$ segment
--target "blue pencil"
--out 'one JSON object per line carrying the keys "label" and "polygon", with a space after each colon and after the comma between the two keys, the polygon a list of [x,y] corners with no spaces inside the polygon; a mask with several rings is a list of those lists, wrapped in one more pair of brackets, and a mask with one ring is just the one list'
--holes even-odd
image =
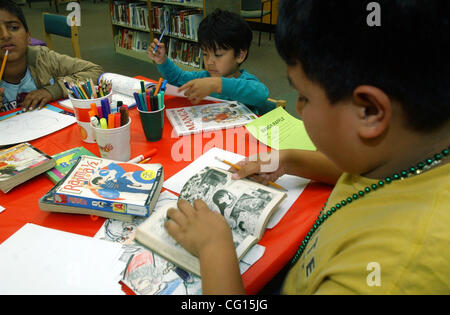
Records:
{"label": "blue pencil", "polygon": [[[158,42],[160,43],[165,33],[165,28],[163,28],[163,30],[159,38]],[[153,51],[153,53],[157,53],[156,52],[159,46],[157,45],[155,45],[155,47]]]}

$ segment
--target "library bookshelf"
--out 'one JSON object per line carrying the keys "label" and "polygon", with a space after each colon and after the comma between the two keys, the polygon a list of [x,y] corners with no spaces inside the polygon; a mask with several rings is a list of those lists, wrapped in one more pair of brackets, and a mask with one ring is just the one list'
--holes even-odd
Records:
{"label": "library bookshelf", "polygon": [[124,55],[140,60],[152,63],[153,62],[147,55],[147,50],[154,38],[158,38],[165,27],[166,31],[163,40],[166,45],[168,55],[181,69],[190,71],[201,70],[203,60],[201,50],[197,42],[197,29],[202,18],[217,8],[240,13],[240,0],[143,0],[121,1],[108,0],[115,52]]}

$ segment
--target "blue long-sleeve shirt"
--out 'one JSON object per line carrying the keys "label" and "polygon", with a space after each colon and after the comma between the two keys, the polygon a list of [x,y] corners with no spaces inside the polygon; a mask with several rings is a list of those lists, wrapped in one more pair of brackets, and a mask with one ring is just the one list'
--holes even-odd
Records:
{"label": "blue long-sleeve shirt", "polygon": [[[210,96],[221,99],[233,101],[238,101],[246,105],[257,114],[263,114],[273,109],[274,108],[273,104],[267,101],[269,94],[268,88],[253,75],[244,70],[240,70],[241,74],[239,78],[226,78],[222,77],[222,94],[212,93]],[[157,65],[157,69],[167,81],[171,84],[179,87],[190,81],[195,79],[211,77],[208,71],[183,71],[171,61],[168,57],[163,64]]]}

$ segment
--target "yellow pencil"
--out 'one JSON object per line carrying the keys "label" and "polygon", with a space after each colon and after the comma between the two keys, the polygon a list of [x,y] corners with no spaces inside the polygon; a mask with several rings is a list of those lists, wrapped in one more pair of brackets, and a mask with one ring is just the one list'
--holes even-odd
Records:
{"label": "yellow pencil", "polygon": [[151,159],[151,157],[150,157],[148,158],[147,158],[137,163],[141,164],[144,164],[150,161]]}
{"label": "yellow pencil", "polygon": [[2,80],[3,75],[6,64],[7,58],[9,52],[7,49],[3,59],[0,71],[0,80]]}
{"label": "yellow pencil", "polygon": [[[232,163],[226,160],[223,160],[217,157],[216,158],[216,159],[230,166],[235,168],[236,170],[240,170],[241,168],[240,166]],[[271,181],[269,181],[268,184],[276,188],[284,191],[288,191],[288,190],[281,186]]]}

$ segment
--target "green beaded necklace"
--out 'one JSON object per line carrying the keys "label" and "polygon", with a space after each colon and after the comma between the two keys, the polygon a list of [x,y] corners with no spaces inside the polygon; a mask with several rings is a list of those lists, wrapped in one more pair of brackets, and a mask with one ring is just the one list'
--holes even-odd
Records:
{"label": "green beaded necklace", "polygon": [[332,215],[347,205],[363,197],[367,194],[385,186],[386,184],[390,184],[395,181],[407,178],[411,176],[417,175],[441,163],[443,159],[449,158],[450,147],[449,147],[438,154],[434,155],[434,157],[426,159],[425,161],[419,163],[415,166],[411,167],[407,170],[404,170],[399,173],[396,173],[391,176],[377,182],[377,184],[373,184],[356,193],[337,204],[326,211],[327,201],[325,204],[313,225],[305,237],[291,261],[291,266],[295,265],[300,258],[312,236],[319,227],[321,225]]}

